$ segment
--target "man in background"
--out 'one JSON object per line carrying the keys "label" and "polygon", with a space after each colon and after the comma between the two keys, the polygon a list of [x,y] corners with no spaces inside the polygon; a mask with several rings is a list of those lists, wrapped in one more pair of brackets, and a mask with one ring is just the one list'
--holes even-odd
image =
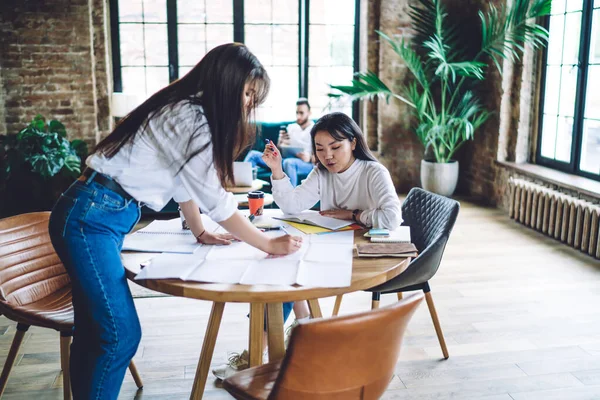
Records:
{"label": "man in background", "polygon": [[[289,157],[283,159],[283,170],[290,179],[293,186],[298,186],[298,177],[307,175],[314,168],[312,149],[312,144],[310,132],[314,124],[310,117],[311,113],[310,104],[306,98],[299,98],[296,104],[296,122],[289,125],[284,129],[280,130],[277,145],[280,149],[287,147],[302,148],[302,151],[297,153],[293,156]],[[244,161],[250,162],[255,166],[267,167],[262,158],[262,152],[252,150],[247,155]]]}

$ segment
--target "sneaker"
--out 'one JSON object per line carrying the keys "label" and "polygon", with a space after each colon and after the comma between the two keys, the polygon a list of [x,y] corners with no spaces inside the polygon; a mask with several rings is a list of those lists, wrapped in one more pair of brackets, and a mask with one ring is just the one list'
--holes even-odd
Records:
{"label": "sneaker", "polygon": [[287,349],[289,342],[290,341],[292,332],[295,327],[299,325],[299,323],[297,319],[295,319],[292,324],[285,329],[285,334],[284,345],[286,349]]}
{"label": "sneaker", "polygon": [[228,358],[228,363],[220,366],[212,370],[214,376],[219,380],[223,380],[235,374],[240,371],[247,369],[249,366],[249,354],[247,350],[245,350],[241,353],[231,353]]}

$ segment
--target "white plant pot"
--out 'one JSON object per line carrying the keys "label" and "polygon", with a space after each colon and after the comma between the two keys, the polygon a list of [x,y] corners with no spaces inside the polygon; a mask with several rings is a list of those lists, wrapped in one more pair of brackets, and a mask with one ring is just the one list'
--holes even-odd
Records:
{"label": "white plant pot", "polygon": [[423,189],[438,194],[449,197],[454,193],[457,185],[459,173],[459,165],[458,161],[452,161],[448,163],[440,163],[423,160],[421,162],[421,171],[420,176]]}

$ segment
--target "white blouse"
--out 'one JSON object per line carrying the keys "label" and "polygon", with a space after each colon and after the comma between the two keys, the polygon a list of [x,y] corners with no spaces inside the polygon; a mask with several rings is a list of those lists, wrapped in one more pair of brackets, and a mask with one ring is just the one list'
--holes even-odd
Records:
{"label": "white blouse", "polygon": [[353,164],[345,171],[341,173],[330,173],[324,169],[314,168],[302,184],[294,188],[287,176],[279,180],[271,179],[273,188],[273,196],[276,203],[285,213],[292,214],[299,213],[312,207],[320,200],[320,210],[344,209],[349,210],[359,209],[363,211],[360,216],[360,222],[366,226],[387,229],[394,229],[401,224],[401,205],[388,170],[382,164],[373,161],[355,160]]}
{"label": "white blouse", "polygon": [[[90,168],[109,176],[121,185],[132,197],[156,211],[161,210],[172,197],[177,202],[184,202],[193,199],[203,212],[217,222],[229,219],[237,209],[237,203],[232,195],[222,187],[213,163],[213,150],[209,126],[201,106],[192,104],[188,101],[182,101],[174,105],[172,109],[166,109],[152,117],[147,125],[143,125],[132,143],[122,147],[115,156],[109,159],[99,153],[93,154],[87,158],[86,163]],[[205,149],[185,163],[186,155],[206,145]]]}

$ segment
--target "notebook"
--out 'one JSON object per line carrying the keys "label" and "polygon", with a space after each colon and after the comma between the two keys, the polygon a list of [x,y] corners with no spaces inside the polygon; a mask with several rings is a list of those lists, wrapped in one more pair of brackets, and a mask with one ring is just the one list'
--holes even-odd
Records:
{"label": "notebook", "polygon": [[373,244],[360,244],[356,245],[358,257],[416,257],[418,253],[416,247],[411,243],[379,243]]}
{"label": "notebook", "polygon": [[389,232],[389,236],[385,237],[371,237],[371,243],[411,243],[410,226],[400,226],[397,228]]}
{"label": "notebook", "polygon": [[353,223],[352,221],[348,221],[322,216],[316,211],[307,211],[297,214],[285,214],[282,216],[274,217],[274,218],[283,220],[287,221],[296,222],[309,225],[312,225],[333,230],[335,230],[352,225]]}
{"label": "notebook", "polygon": [[[154,252],[183,253],[192,254],[201,246],[196,239],[191,231],[182,229],[181,219],[179,218],[168,220],[155,220],[146,227],[126,236],[124,241],[122,250],[127,251]],[[207,231],[212,232],[220,226],[207,216],[203,214],[201,215],[204,227]]]}

